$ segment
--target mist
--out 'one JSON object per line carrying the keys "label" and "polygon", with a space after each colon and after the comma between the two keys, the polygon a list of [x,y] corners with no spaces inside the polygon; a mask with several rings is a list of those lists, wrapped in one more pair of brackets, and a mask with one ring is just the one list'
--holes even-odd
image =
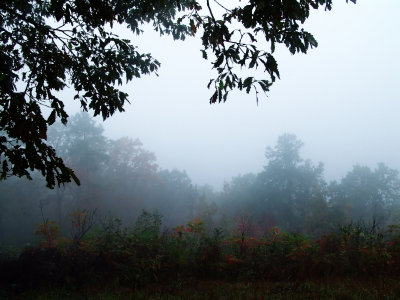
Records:
{"label": "mist", "polygon": [[[62,210],[60,203],[50,215],[63,223],[68,211],[84,207],[77,199],[85,192],[107,200],[103,212],[122,205],[130,207],[125,217],[133,219],[129,214],[139,215],[141,209],[160,209],[165,215],[167,225],[174,226],[195,216],[195,206],[203,200],[205,205],[215,205],[215,216],[224,212],[224,203],[229,203],[228,190],[240,180],[249,180],[247,189],[252,186],[254,179],[261,176],[270,163],[266,155],[266,149],[275,145],[282,136],[294,136],[305,145],[297,149],[303,162],[309,161],[316,166],[320,166],[319,173],[321,193],[325,185],[339,183],[360,166],[373,172],[385,166],[391,170],[400,170],[400,143],[399,120],[400,103],[397,88],[400,65],[397,55],[400,51],[400,40],[396,33],[399,23],[396,13],[400,7],[396,1],[387,1],[383,4],[370,0],[353,5],[337,2],[331,12],[318,11],[313,13],[304,26],[318,39],[319,46],[305,54],[292,55],[283,47],[275,50],[281,76],[267,95],[260,95],[258,102],[254,93],[232,92],[226,103],[209,105],[212,92],[205,87],[209,79],[214,75],[209,62],[203,59],[200,51],[201,41],[195,37],[176,42],[149,29],[140,39],[125,28],[116,26],[113,30],[124,38],[128,38],[143,51],[152,53],[162,64],[157,76],[138,78],[122,88],[131,96],[124,112],[115,114],[104,122],[101,118],[89,119],[89,115],[80,115],[81,108],[72,99],[72,91],[63,92],[61,96],[72,119],[66,128],[57,123],[50,131],[49,141],[78,173],[83,174],[82,186],[78,188],[70,184],[55,191],[45,191],[39,175],[31,182],[15,179],[0,183],[5,192],[1,195],[3,206],[13,197],[24,199],[17,191],[11,192],[13,184],[21,184],[33,189],[38,193],[38,198],[22,210],[37,210],[32,225],[43,219],[43,201],[53,206],[48,199],[66,198],[67,211]],[[117,172],[110,165],[114,151],[118,144],[125,152],[125,159],[133,159],[131,168],[135,169],[137,164],[145,163],[148,179],[137,173],[132,173],[140,189],[117,196],[110,191],[119,189],[118,184],[128,184],[116,173],[112,182],[95,176],[113,176],[107,172]],[[86,150],[104,154],[93,161],[90,172],[100,172],[91,179],[83,172],[86,158],[72,155]],[[163,192],[154,193],[153,180],[160,182],[168,189],[169,181],[177,180],[183,185],[171,190],[170,200],[162,199]],[[79,139],[79,118],[88,126],[86,130],[97,132],[95,144]],[[108,187],[108,193],[98,188],[102,179]],[[124,209],[115,209],[116,214],[125,214]],[[92,199],[88,206],[97,207]],[[147,182],[148,190],[139,182]],[[186,196],[189,203],[180,203]],[[330,201],[332,196],[325,196],[325,200]],[[262,71],[254,71],[261,77]],[[230,213],[238,214],[239,210]]]}
{"label": "mist", "polygon": [[400,40],[396,33],[399,23],[395,14],[399,7],[396,1],[387,1],[383,4],[375,1],[363,1],[354,6],[338,1],[331,12],[315,11],[304,26],[314,34],[320,45],[305,55],[299,54],[293,56],[285,49],[278,48],[276,52],[281,78],[275,83],[267,96],[261,96],[257,105],[255,94],[232,93],[226,104],[210,105],[208,100],[213,92],[205,87],[213,74],[209,62],[201,59],[200,42],[197,38],[189,38],[183,42],[176,42],[167,37],[160,38],[156,32],[149,31],[140,39],[139,48],[152,53],[162,63],[159,76],[140,78],[125,88],[130,95],[131,103],[122,114],[115,115],[103,124],[106,136],[112,138],[128,136],[140,139],[147,148],[156,154],[159,165],[163,168],[185,170],[196,184],[209,184],[219,191],[234,176],[251,172],[259,172],[265,161],[265,148],[274,144],[278,137],[285,133],[295,133],[304,143],[303,156],[325,165],[325,175],[329,180],[340,179],[357,163],[374,168],[381,161],[396,169],[400,168],[399,152],[400,148],[399,117],[400,103],[396,87],[399,79],[399,61],[396,57],[400,49]]}
{"label": "mist", "polygon": [[[303,296],[307,299],[326,294],[333,298],[399,298],[398,279],[400,275],[400,100],[398,89],[400,78],[399,0],[356,1],[335,1],[332,11],[315,10],[302,26],[316,38],[319,45],[303,54],[291,55],[286,46],[278,45],[273,54],[278,63],[280,77],[266,94],[231,90],[227,102],[210,104],[214,89],[207,89],[207,82],[219,74],[212,67],[212,58],[203,60],[200,24],[182,41],[159,35],[152,26],[143,25],[144,35],[134,35],[125,25],[108,23],[104,29],[130,41],[142,53],[149,53],[161,63],[161,68],[150,76],[135,77],[120,88],[130,96],[122,112],[115,112],[123,96],[105,113],[94,106],[102,114],[114,113],[105,120],[82,108],[75,90],[64,88],[64,72],[52,84],[68,115],[68,124],[62,124],[62,114],[41,102],[41,92],[53,106],[53,96],[36,87],[37,99],[32,96],[31,77],[16,81],[14,89],[43,105],[35,113],[28,111],[17,123],[12,119],[21,112],[14,107],[0,134],[2,144],[13,147],[13,152],[4,147],[0,156],[3,169],[0,182],[0,298],[17,296],[25,298],[45,297],[85,298],[103,295],[136,299],[173,295],[183,299],[259,298]],[[23,139],[26,130],[25,117],[32,119],[39,137],[35,148]],[[0,6],[0,12],[21,18],[33,34],[42,33],[30,19],[18,14],[20,3],[15,2],[16,12]],[[276,1],[280,15],[268,12],[276,31],[275,19],[291,13],[293,3]],[[232,1],[201,1],[217,15],[230,10],[223,7]],[[59,42],[62,49],[75,55],[85,47],[64,44],[70,37],[68,28]],[[262,71],[251,67],[233,70],[241,76],[268,78]],[[64,14],[62,0],[52,20],[46,15],[43,22],[55,22],[51,26],[62,28],[57,13]],[[49,77],[65,56],[60,56],[48,65]],[[180,11],[181,2],[167,1],[167,7]],[[95,47],[115,51],[103,40]],[[51,157],[53,148],[68,168],[64,168],[57,157]],[[72,13],[70,2],[65,8],[66,20]],[[108,89],[101,93],[109,104]],[[90,2],[94,11],[105,9]],[[302,6],[319,6],[313,0]],[[41,112],[45,119],[31,117]],[[50,34],[54,49],[60,50]],[[39,14],[49,13],[37,6]],[[89,63],[98,67],[94,57]],[[148,8],[145,0],[143,14]],[[2,87],[4,74],[0,72]]]}

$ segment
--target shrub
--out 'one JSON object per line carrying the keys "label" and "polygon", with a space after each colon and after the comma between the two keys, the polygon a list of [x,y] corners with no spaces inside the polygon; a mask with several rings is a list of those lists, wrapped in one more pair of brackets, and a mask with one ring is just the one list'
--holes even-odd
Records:
{"label": "shrub", "polygon": [[120,219],[109,216],[102,219],[97,226],[92,228],[93,223],[86,211],[72,215],[71,223],[76,227],[71,240],[63,237],[56,224],[49,221],[37,226],[36,233],[40,239],[38,245],[26,248],[18,258],[1,260],[1,275],[3,279],[8,274],[12,274],[2,284],[15,284],[27,288],[41,286],[67,285],[79,288],[91,286],[121,285],[131,287],[141,287],[154,283],[166,283],[182,279],[197,278],[208,278],[232,280],[275,280],[294,281],[317,278],[340,278],[344,276],[363,276],[400,275],[400,226],[396,225],[390,226],[386,237],[361,224],[352,224],[340,227],[336,230],[317,239],[313,239],[302,234],[281,232],[276,226],[263,236],[253,237],[246,233],[238,232],[228,235],[220,229],[216,229],[207,235],[203,221],[196,219],[161,233],[162,217],[157,211],[151,213],[143,211],[131,228],[124,227]]}

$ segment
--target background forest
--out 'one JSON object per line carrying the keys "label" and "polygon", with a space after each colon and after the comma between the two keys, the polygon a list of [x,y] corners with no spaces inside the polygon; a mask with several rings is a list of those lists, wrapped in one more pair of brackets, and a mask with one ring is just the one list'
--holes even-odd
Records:
{"label": "background forest", "polygon": [[83,112],[72,116],[67,127],[58,122],[49,129],[48,141],[69,166],[75,171],[81,182],[81,186],[71,183],[51,190],[45,187],[44,179],[38,175],[31,182],[25,179],[11,178],[0,183],[0,245],[18,247],[35,242],[35,225],[51,220],[58,224],[66,236],[71,232],[71,219],[74,212],[86,209],[95,213],[94,219],[101,220],[108,216],[117,217],[127,226],[132,225],[143,210],[151,212],[157,210],[162,216],[163,228],[172,228],[180,224],[184,224],[196,218],[204,222],[207,231],[212,232],[216,227],[227,235],[244,226],[248,236],[261,237],[275,227],[287,232],[302,233],[312,237],[318,237],[335,229],[340,225],[356,223],[379,229],[400,222],[400,179],[397,171],[381,163],[374,169],[356,164],[339,182],[325,182],[323,163],[316,164],[300,156],[302,141],[293,134],[285,134],[279,137],[275,145],[266,145],[264,169],[257,174],[239,175],[225,184],[222,191],[215,191],[209,186],[195,186],[185,171],[161,169],[157,164],[156,155],[144,148],[140,140],[126,137],[116,140],[107,139],[103,134],[103,128]]}

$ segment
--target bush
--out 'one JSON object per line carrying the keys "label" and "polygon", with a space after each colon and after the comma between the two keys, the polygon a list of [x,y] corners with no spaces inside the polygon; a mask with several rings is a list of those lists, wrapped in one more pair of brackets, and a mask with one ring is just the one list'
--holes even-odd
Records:
{"label": "bush", "polygon": [[[86,234],[73,235],[71,239],[64,237],[54,223],[47,221],[37,227],[36,233],[40,238],[38,245],[25,248],[19,257],[2,258],[0,262],[2,283],[9,286],[17,286],[22,289],[27,288],[55,286],[69,286],[80,289],[92,286],[102,287],[111,286],[141,287],[154,283],[167,283],[191,278],[195,279],[210,278],[216,279],[253,281],[262,280],[295,281],[309,279],[353,277],[374,277],[382,275],[400,275],[400,226],[390,226],[386,236],[360,224],[352,224],[340,227],[331,233],[314,240],[302,234],[281,232],[276,226],[263,236],[253,237],[238,231],[229,235],[216,228],[213,233],[207,235],[203,221],[196,219],[161,233],[162,217],[157,211],[151,213],[143,211],[131,228],[123,227],[121,220],[110,216],[103,218],[93,229],[88,229],[88,225],[93,223],[91,218],[86,218],[84,214],[75,214],[73,224],[79,224],[75,232]],[[76,223],[76,215],[82,221]]]}

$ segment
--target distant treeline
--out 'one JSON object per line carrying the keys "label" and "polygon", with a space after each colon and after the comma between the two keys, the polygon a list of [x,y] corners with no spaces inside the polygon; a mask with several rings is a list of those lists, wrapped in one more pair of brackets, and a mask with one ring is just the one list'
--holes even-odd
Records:
{"label": "distant treeline", "polygon": [[232,232],[239,226],[245,226],[247,234],[254,236],[262,236],[276,226],[288,232],[299,232],[312,236],[317,236],[329,232],[339,224],[358,222],[377,228],[400,222],[400,181],[398,172],[380,163],[374,171],[368,167],[357,165],[339,182],[326,183],[322,163],[316,165],[300,156],[300,150],[303,144],[295,135],[287,134],[280,136],[276,145],[266,149],[266,164],[260,173],[242,175],[225,184],[223,191],[217,192],[208,186],[195,186],[184,171],[159,169],[155,154],[146,150],[138,139],[124,138],[116,140],[107,139],[103,134],[103,128],[84,112],[71,117],[67,127],[57,123],[49,129],[48,142],[75,172],[81,181],[81,187],[71,183],[53,190],[46,188],[44,180],[39,174],[33,174],[34,180],[10,178],[0,183],[0,245],[21,246],[28,242],[34,242],[34,228],[39,223],[43,224],[48,220],[54,220],[65,234],[71,231],[71,214],[75,211],[85,209],[92,210],[97,209],[97,215],[120,217],[124,224],[131,226],[143,209],[150,211],[157,209],[163,216],[163,224],[171,228],[197,218],[203,221],[210,233],[216,228],[226,232]]}

